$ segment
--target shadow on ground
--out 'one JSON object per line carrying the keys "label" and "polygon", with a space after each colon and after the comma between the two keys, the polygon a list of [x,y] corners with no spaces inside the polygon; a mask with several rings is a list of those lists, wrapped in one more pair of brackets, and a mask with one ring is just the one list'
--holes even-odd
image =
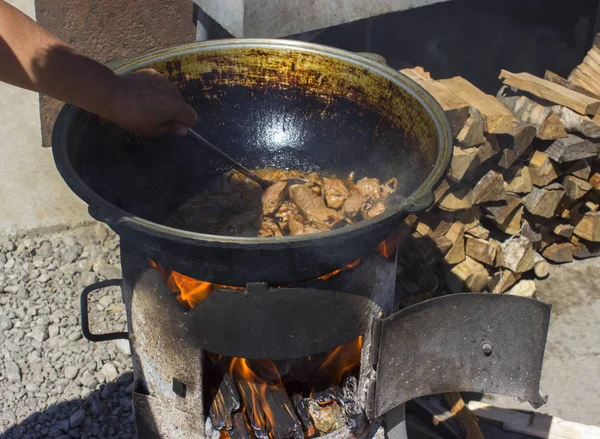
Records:
{"label": "shadow on ground", "polygon": [[57,404],[48,408],[42,412],[37,412],[32,414],[18,424],[10,426],[4,433],[0,434],[0,439],[26,439],[49,438],[65,439],[72,438],[112,438],[129,439],[134,438],[134,421],[132,408],[131,395],[133,384],[133,373],[127,373],[120,376],[117,381],[104,384],[85,399],[74,399]]}

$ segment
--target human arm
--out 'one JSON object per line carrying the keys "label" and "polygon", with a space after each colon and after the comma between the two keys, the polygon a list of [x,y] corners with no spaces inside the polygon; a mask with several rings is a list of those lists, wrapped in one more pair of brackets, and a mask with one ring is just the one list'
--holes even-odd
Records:
{"label": "human arm", "polygon": [[150,136],[168,133],[184,134],[197,120],[197,114],[183,99],[176,87],[159,73],[150,69],[119,75],[100,63],[77,52],[40,26],[24,14],[4,1],[0,0],[0,81],[41,93],[74,105],[96,114],[138,134]]}

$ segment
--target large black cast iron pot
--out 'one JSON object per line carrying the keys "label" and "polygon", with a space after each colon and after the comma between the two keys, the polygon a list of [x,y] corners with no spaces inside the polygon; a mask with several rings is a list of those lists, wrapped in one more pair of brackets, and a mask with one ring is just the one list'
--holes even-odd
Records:
{"label": "large black cast iron pot", "polygon": [[277,238],[248,238],[207,235],[165,226],[164,222],[180,203],[199,192],[208,179],[228,168],[187,140],[172,137],[141,139],[76,107],[67,104],[58,116],[53,133],[53,151],[57,168],[72,190],[88,204],[91,215],[113,227],[127,245],[133,245],[162,265],[199,279],[230,285],[244,285],[249,281],[261,281],[276,285],[312,279],[343,266],[370,251],[394,231],[409,212],[423,210],[433,203],[433,191],[447,171],[452,151],[450,126],[440,106],[419,85],[384,65],[346,51],[303,42],[253,39],[213,41],[166,49],[122,63],[115,71],[124,72],[151,67],[169,77],[201,117],[195,129],[250,168],[277,167],[344,175],[355,170],[357,179],[367,175],[385,180],[395,176],[400,182],[400,197],[380,216],[342,229],[311,235]]}

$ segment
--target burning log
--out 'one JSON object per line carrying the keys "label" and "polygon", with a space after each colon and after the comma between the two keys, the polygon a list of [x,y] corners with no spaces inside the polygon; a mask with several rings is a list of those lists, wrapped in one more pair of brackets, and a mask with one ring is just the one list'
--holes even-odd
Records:
{"label": "burning log", "polygon": [[233,420],[233,428],[226,434],[232,439],[254,439],[256,438],[251,428],[248,424],[246,417],[241,413],[235,413]]}
{"label": "burning log", "polygon": [[308,410],[317,430],[322,434],[326,434],[339,429],[345,426],[345,418],[343,410],[337,402],[333,401],[326,405],[322,406],[311,400],[308,405]]}
{"label": "burning log", "polygon": [[[234,358],[230,366],[231,373],[235,380],[250,423],[257,437],[262,438],[269,437],[273,439],[303,439],[304,436],[301,423],[295,415],[293,406],[284,387],[274,364],[266,360],[251,362],[245,359]],[[251,366],[258,369],[257,373]]]}
{"label": "burning log", "polygon": [[293,394],[292,401],[299,419],[305,432],[305,438],[311,438],[317,434],[317,430],[308,410],[308,401],[299,394]]}
{"label": "burning log", "polygon": [[454,392],[450,393],[445,393],[444,398],[450,410],[467,439],[485,439],[479,427],[477,418],[465,404],[461,396],[458,392]]}
{"label": "burning log", "polygon": [[234,422],[231,415],[240,408],[240,398],[233,380],[230,374],[226,373],[223,377],[218,390],[214,398],[210,407],[209,414],[213,428],[220,430],[232,430]]}

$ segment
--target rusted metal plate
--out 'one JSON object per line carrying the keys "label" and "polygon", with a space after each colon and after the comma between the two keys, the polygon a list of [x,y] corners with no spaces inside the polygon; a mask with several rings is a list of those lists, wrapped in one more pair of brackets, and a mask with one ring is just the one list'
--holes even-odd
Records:
{"label": "rusted metal plate", "polygon": [[535,407],[542,405],[546,400],[539,395],[539,387],[551,306],[535,300],[506,295],[496,295],[480,293],[465,293],[440,297],[411,306],[383,320],[380,338],[377,385],[375,395],[375,413],[380,416],[400,404],[418,396],[455,391],[469,391],[509,395],[527,400]]}

